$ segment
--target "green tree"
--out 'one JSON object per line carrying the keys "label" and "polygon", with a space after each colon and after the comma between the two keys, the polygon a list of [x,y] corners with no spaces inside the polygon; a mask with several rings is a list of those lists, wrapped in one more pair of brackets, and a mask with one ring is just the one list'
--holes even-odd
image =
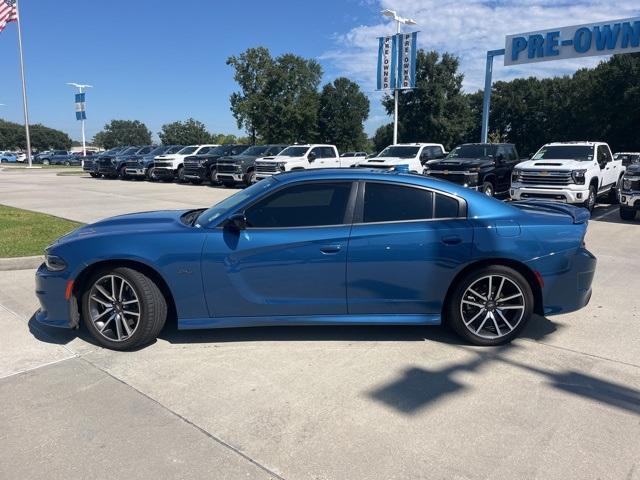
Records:
{"label": "green tree", "polygon": [[[435,142],[444,144],[448,148],[457,145],[466,138],[471,127],[471,113],[468,98],[462,91],[463,74],[458,72],[460,59],[446,52],[440,56],[436,51],[426,52],[422,49],[417,52],[416,73],[416,88],[404,92],[399,95],[399,142]],[[383,100],[383,105],[390,116],[394,112],[394,98],[388,95]]]}
{"label": "green tree", "polygon": [[322,90],[319,101],[318,126],[318,137],[319,141],[336,145],[340,151],[357,150],[364,150],[367,145],[367,138],[364,132],[363,122],[369,117],[369,100],[361,91],[357,84],[346,78],[341,77],[325,85]]}
{"label": "green tree", "polygon": [[162,143],[166,145],[184,145],[212,143],[212,135],[207,131],[205,125],[201,122],[190,118],[184,122],[178,121],[163,125],[158,135]]}
{"label": "green tree", "polygon": [[112,120],[110,123],[106,124],[103,130],[95,135],[92,143],[102,146],[103,148],[110,149],[118,146],[135,145],[146,145],[151,143],[151,133],[144,123],[137,120]]}
{"label": "green tree", "polygon": [[292,143],[298,141],[309,141],[317,136],[317,118],[319,102],[318,88],[322,74],[321,66],[314,60],[308,60],[292,54],[284,54],[274,59],[265,47],[247,49],[242,55],[230,57],[226,63],[235,69],[234,78],[239,84],[241,91],[233,93],[230,98],[232,112],[238,123],[238,128],[244,128],[251,137],[254,144],[260,141],[267,143]]}
{"label": "green tree", "polygon": [[[35,124],[30,126],[31,145],[34,150],[57,149],[69,149],[72,144],[71,138],[65,133],[59,130],[53,129],[40,124]],[[26,139],[24,126],[16,123],[0,120],[0,149],[26,149]]]}
{"label": "green tree", "polygon": [[380,152],[385,148],[393,143],[393,124],[391,123],[382,126],[377,129],[372,139],[372,140],[376,153]]}

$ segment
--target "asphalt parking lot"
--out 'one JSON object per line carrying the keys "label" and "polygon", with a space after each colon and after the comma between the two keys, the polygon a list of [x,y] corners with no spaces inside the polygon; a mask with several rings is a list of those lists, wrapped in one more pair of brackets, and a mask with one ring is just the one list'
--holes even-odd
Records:
{"label": "asphalt parking lot", "polygon": [[[85,333],[51,329],[35,325],[31,318],[37,308],[33,270],[0,271],[0,478],[126,478],[447,479],[520,478],[640,479],[640,294],[640,222],[620,222],[616,206],[599,205],[590,224],[586,245],[599,259],[590,306],[575,313],[550,318],[534,317],[521,338],[507,346],[495,348],[469,347],[441,328],[397,327],[281,327],[179,332],[168,326],[155,344],[133,352],[114,352],[93,345]],[[101,180],[77,175],[57,176],[54,170],[0,170],[0,203],[86,222],[121,213],[158,209],[208,206],[234,191],[204,186]]]}

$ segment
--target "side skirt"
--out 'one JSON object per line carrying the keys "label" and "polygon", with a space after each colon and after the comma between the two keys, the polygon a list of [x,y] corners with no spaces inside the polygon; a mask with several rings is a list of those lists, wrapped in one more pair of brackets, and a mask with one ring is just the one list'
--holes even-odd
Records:
{"label": "side skirt", "polygon": [[328,315],[304,316],[247,317],[206,318],[196,319],[178,319],[178,329],[199,329],[267,326],[278,326],[327,325],[440,325],[442,317],[438,314],[420,315],[405,314],[399,315],[372,315]]}

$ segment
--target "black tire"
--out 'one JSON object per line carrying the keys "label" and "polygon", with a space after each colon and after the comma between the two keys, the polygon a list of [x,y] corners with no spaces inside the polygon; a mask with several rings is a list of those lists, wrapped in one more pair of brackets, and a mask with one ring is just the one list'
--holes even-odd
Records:
{"label": "black tire", "polygon": [[[102,346],[115,350],[126,350],[150,343],[157,338],[165,323],[167,315],[167,307],[165,298],[159,288],[149,277],[134,269],[123,267],[98,270],[91,276],[83,293],[81,301],[82,309],[82,316],[84,324],[96,341]],[[133,287],[140,303],[140,313],[138,323],[130,336],[120,341],[111,340],[102,334],[91,319],[89,298],[91,290],[95,283],[106,275],[116,275],[123,278]]]}
{"label": "black tire", "polygon": [[185,180],[183,170],[183,166],[179,166],[175,176],[175,180],[179,183],[185,183]]}
{"label": "black tire", "polygon": [[94,172],[90,172],[90,176],[94,178],[99,178],[102,176],[98,173]]}
{"label": "black tire", "polygon": [[256,183],[256,174],[254,170],[249,170],[244,176],[244,185],[248,187],[255,183]]}
{"label": "black tire", "polygon": [[485,181],[482,186],[481,188],[481,192],[488,196],[493,197],[494,197],[495,193],[495,189],[493,184],[489,181]]}
{"label": "black tire", "polygon": [[153,182],[157,181],[157,179],[155,176],[155,167],[152,167],[148,168],[146,173],[145,175],[147,180]]}
{"label": "black tire", "polygon": [[587,198],[585,201],[582,206],[587,209],[592,213],[594,209],[597,199],[597,193],[596,189],[594,185],[590,185],[589,188],[589,193]]}
{"label": "black tire", "polygon": [[68,166],[67,167],[71,166],[71,163],[68,161],[64,161],[64,166]]}
{"label": "black tire", "polygon": [[129,178],[125,171],[125,166],[123,166],[119,168],[117,172],[117,178],[121,179],[122,180],[126,180]]}
{"label": "black tire", "polygon": [[[461,337],[474,345],[485,346],[491,346],[505,344],[516,338],[532,316],[534,304],[534,299],[531,287],[525,278],[518,272],[512,268],[500,265],[480,268],[467,274],[453,287],[453,291],[445,308],[445,317],[449,326]],[[487,306],[491,302],[491,298],[482,291],[489,300],[486,302],[480,299],[476,300],[485,306],[485,310],[478,310],[480,316],[475,321],[470,323],[471,327],[466,327],[463,312],[466,304],[462,303],[466,290],[478,282],[490,276],[495,279],[502,277],[507,279],[518,288],[512,291],[519,291],[522,299],[522,314],[517,323],[511,318],[513,328],[507,333],[508,328],[506,323],[499,319],[498,306],[498,300],[497,298],[487,310]],[[498,324],[497,329],[502,336],[491,338],[470,331],[476,328],[482,333],[483,312],[495,314]],[[499,280],[495,280],[492,289],[493,295],[497,294]],[[485,324],[495,331],[493,322]],[[506,333],[502,334],[499,327],[501,323]],[[468,313],[469,317],[474,318],[474,310]],[[508,312],[515,312],[517,310],[500,310]],[[521,301],[518,299],[510,301]]]}
{"label": "black tire", "polygon": [[619,195],[620,189],[622,182],[622,177],[620,177],[618,181],[614,187],[612,187],[608,194],[608,203],[611,205],[615,205],[619,204]]}
{"label": "black tire", "polygon": [[209,178],[210,184],[214,186],[220,184],[219,180],[217,178],[217,172],[216,168],[212,168],[209,172]]}
{"label": "black tire", "polygon": [[629,208],[621,206],[620,205],[619,214],[621,219],[627,221],[631,221],[635,219],[636,215],[636,210],[633,208]]}
{"label": "black tire", "polygon": [[191,179],[190,182],[194,185],[200,185],[204,182],[200,179]]}
{"label": "black tire", "polygon": [[50,165],[50,160],[48,159],[43,159],[42,162],[43,165]]}

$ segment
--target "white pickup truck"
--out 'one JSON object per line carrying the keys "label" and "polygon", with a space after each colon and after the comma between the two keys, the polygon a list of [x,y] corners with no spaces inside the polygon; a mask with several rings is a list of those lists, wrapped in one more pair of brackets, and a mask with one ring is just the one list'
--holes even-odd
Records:
{"label": "white pickup truck", "polygon": [[181,182],[184,182],[183,169],[184,159],[188,156],[202,154],[206,154],[210,149],[220,146],[217,144],[207,144],[205,145],[195,145],[187,146],[175,153],[159,155],[154,159],[153,169],[150,176],[152,180],[172,180],[176,179]]}
{"label": "white pickup truck", "polygon": [[266,178],[278,173],[295,170],[323,168],[331,168],[350,167],[359,159],[356,157],[339,157],[337,148],[333,145],[315,144],[308,144],[306,145],[293,145],[286,148],[275,156],[258,158],[255,162],[255,167],[256,179],[259,180]]}
{"label": "white pickup truck", "polygon": [[557,142],[544,145],[530,160],[519,163],[512,172],[510,195],[512,200],[546,199],[584,206],[592,212],[598,197],[607,195],[609,203],[617,203],[620,184],[626,168],[620,159],[614,159],[608,144],[601,142],[578,141],[580,142]]}
{"label": "white pickup truck", "polygon": [[445,157],[446,152],[442,144],[431,143],[411,143],[407,144],[401,144],[391,145],[387,147],[375,157],[358,162],[358,167],[387,169],[391,169],[401,165],[407,165],[410,172],[417,173],[422,173],[424,166],[428,161]]}

